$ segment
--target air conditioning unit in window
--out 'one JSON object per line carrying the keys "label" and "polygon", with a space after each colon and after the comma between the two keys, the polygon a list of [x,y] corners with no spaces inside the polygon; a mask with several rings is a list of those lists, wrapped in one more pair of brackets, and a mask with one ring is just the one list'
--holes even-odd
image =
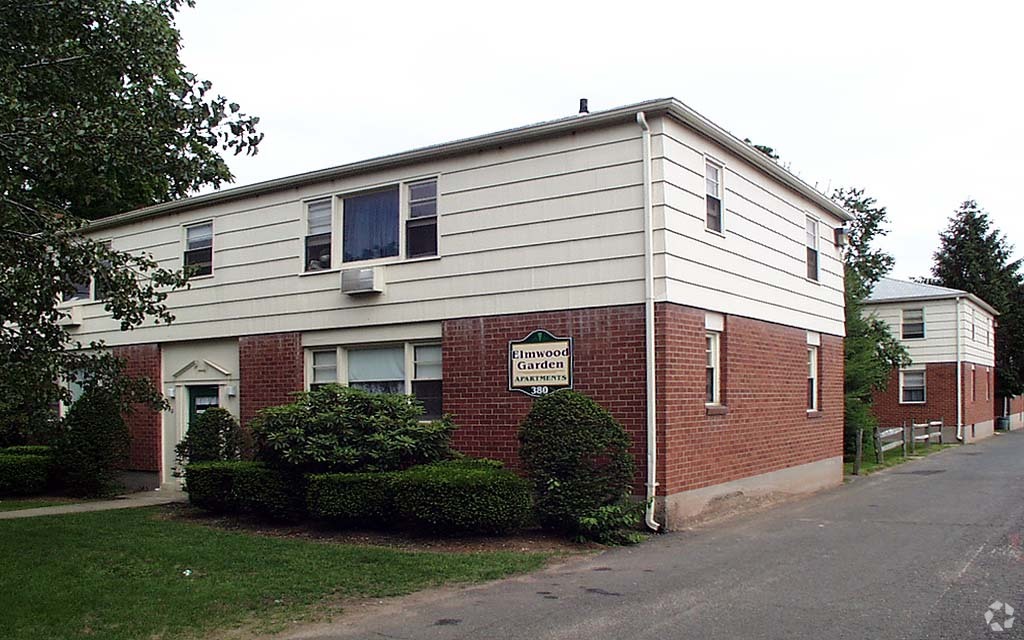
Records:
{"label": "air conditioning unit in window", "polygon": [[341,275],[341,293],[352,295],[375,294],[383,293],[384,289],[383,268],[379,267],[365,267],[342,270]]}

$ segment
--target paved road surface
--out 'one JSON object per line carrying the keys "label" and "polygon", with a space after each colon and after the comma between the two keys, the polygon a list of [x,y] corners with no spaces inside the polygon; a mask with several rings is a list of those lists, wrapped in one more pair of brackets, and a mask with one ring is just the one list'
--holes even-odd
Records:
{"label": "paved road surface", "polygon": [[[783,638],[1024,638],[1024,433],[1014,433],[938,454],[812,497],[686,532],[664,535],[638,547],[620,549],[517,579],[470,588],[442,590],[398,600],[339,618],[334,624],[303,629],[289,638],[326,640],[343,638],[585,640],[625,640]],[[985,623],[984,612],[994,600],[1009,602],[1019,612],[1012,629],[994,633]]]}

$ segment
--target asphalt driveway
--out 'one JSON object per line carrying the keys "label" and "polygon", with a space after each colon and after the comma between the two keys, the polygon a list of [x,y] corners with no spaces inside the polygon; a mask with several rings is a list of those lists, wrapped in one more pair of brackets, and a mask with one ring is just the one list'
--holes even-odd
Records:
{"label": "asphalt driveway", "polygon": [[[662,535],[639,547],[618,549],[520,578],[482,586],[434,591],[369,607],[339,617],[335,623],[302,629],[287,638],[317,639],[340,638],[592,640],[691,638],[1024,638],[1024,433],[1014,433],[941,453],[805,499],[684,532]],[[1015,614],[1008,630],[992,630],[991,623],[1007,623],[1005,606],[986,620],[985,611],[996,602],[1011,604]]]}

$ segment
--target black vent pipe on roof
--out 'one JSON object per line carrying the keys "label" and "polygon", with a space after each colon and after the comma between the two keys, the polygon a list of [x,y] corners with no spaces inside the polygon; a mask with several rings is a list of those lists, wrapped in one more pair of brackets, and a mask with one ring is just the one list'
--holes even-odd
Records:
{"label": "black vent pipe on roof", "polygon": [[581,98],[579,102],[579,114],[589,114],[588,103],[588,98]]}

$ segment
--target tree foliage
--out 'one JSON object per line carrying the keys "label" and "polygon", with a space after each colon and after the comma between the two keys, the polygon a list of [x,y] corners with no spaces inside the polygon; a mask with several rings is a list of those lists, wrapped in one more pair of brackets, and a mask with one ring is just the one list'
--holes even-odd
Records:
{"label": "tree foliage", "polygon": [[[44,428],[44,408],[66,393],[52,383],[84,374],[89,384],[113,386],[124,369],[98,342],[78,342],[64,324],[70,311],[57,302],[93,277],[106,309],[125,331],[153,318],[160,323],[174,320],[165,303],[168,290],[186,285],[186,274],[161,268],[149,254],[129,254],[85,237],[88,220],[184,196],[203,185],[218,186],[232,178],[220,152],[255,153],[261,137],[256,131],[257,119],[243,115],[237,105],[211,93],[211,84],[186,70],[178,58],[180,38],[172,20],[183,0],[70,0],[59,2],[0,1],[0,203],[0,395],[4,400],[0,419],[32,416],[31,425],[17,424],[12,430],[22,431]],[[155,400],[155,390],[136,386],[128,398]]]}
{"label": "tree foliage", "polygon": [[849,239],[844,251],[845,305],[846,337],[844,343],[844,434],[846,452],[851,454],[861,431],[870,429],[877,425],[877,420],[871,410],[873,392],[886,387],[892,369],[909,364],[909,357],[904,347],[891,333],[887,324],[873,315],[865,315],[863,303],[875,284],[891,270],[894,260],[892,256],[874,246],[875,240],[886,234],[887,209],[859,188],[839,188],[834,193],[832,198],[854,216],[854,220],[849,223]]}
{"label": "tree foliage", "polygon": [[773,160],[778,160],[779,156],[776,150],[772,147],[766,145],[753,143],[750,138],[745,138],[744,142],[750,145]]}
{"label": "tree foliage", "polygon": [[996,394],[1002,396],[1020,394],[1024,389],[1024,316],[1021,305],[1024,300],[1024,280],[1020,274],[1021,260],[1012,258],[1013,248],[1004,234],[994,227],[987,213],[972,199],[963,202],[950,219],[947,228],[940,235],[940,248],[935,252],[931,278],[926,280],[933,284],[966,291],[980,297],[1001,313],[996,331]]}

